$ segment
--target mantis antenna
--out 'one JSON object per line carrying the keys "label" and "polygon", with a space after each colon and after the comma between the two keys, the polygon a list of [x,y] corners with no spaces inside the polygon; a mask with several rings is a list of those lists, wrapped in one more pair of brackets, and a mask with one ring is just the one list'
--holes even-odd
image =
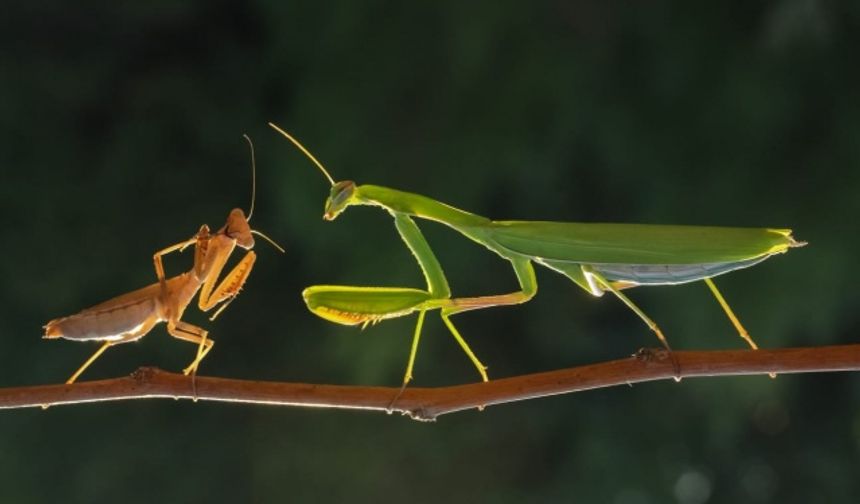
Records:
{"label": "mantis antenna", "polygon": [[249,146],[250,150],[251,161],[252,167],[252,187],[251,202],[249,212],[246,220],[250,222],[251,216],[252,218],[255,203],[256,189],[256,175],[255,156],[254,147],[252,142],[250,138],[247,134],[243,134],[243,136],[247,142]]}
{"label": "mantis antenna", "polygon": [[[251,204],[246,221],[249,222],[253,214],[255,204],[256,190],[256,176],[255,153],[253,144],[250,138],[247,134],[243,134],[243,136],[246,140],[249,146],[250,150],[252,169],[252,187]],[[267,241],[282,253],[286,253],[284,249],[274,241],[262,232],[252,229],[251,228],[250,232],[263,238]]]}
{"label": "mantis antenna", "polygon": [[276,249],[282,253],[285,253],[285,250],[273,240],[263,233],[259,231],[252,229],[250,231],[252,234],[257,235],[263,238],[276,248]]}
{"label": "mantis antenna", "polygon": [[269,121],[269,126],[276,130],[289,140],[300,150],[321,170],[332,186],[334,186],[335,182],[328,172],[318,160],[297,140],[276,125]]}

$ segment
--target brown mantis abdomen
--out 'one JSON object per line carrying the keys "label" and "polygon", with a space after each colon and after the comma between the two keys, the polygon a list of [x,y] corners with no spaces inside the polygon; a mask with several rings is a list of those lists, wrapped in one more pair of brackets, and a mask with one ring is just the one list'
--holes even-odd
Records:
{"label": "brown mantis abdomen", "polygon": [[88,340],[122,342],[134,341],[147,333],[155,324],[169,320],[171,315],[167,304],[173,301],[176,320],[183,314],[177,308],[184,308],[199,288],[200,282],[190,273],[185,273],[166,280],[166,291],[167,303],[163,298],[159,283],[155,283],[143,288],[121,295],[72,315],[52,320],[45,325],[45,339],[61,338],[82,341]]}

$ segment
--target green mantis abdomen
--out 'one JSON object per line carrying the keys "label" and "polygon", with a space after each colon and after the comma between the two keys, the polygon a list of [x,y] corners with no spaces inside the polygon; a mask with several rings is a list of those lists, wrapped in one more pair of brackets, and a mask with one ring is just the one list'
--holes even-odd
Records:
{"label": "green mantis abdomen", "polygon": [[770,255],[765,255],[760,257],[742,261],[711,263],[672,265],[634,264],[616,264],[606,263],[590,264],[591,268],[600,273],[608,280],[634,283],[638,285],[670,285],[686,283],[705,279],[736,270],[753,266],[767,259]]}

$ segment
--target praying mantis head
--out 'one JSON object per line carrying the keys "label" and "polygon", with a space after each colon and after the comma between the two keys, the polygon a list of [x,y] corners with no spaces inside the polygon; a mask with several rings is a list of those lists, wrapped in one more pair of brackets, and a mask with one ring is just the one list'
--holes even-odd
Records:
{"label": "praying mantis head", "polygon": [[236,208],[230,212],[226,223],[218,232],[218,234],[223,234],[235,240],[237,245],[244,249],[248,250],[254,247],[254,239],[252,235],[252,230],[242,209]]}
{"label": "praying mantis head", "polygon": [[315,164],[329,181],[332,187],[330,194],[326,201],[323,219],[330,221],[336,219],[339,214],[347,207],[358,202],[356,191],[356,184],[352,181],[347,181],[335,182],[329,173],[317,159],[297,140],[276,125],[270,122],[270,126],[289,140]]}
{"label": "praying mantis head", "polygon": [[333,185],[329,196],[326,201],[324,219],[330,221],[334,220],[348,206],[356,202],[355,194],[356,186],[353,181],[341,181]]}
{"label": "praying mantis head", "polygon": [[250,149],[252,173],[252,181],[251,202],[247,217],[241,208],[235,208],[231,211],[225,224],[216,234],[226,236],[235,241],[236,245],[244,249],[249,250],[253,248],[255,244],[253,235],[257,235],[262,237],[283,253],[284,249],[265,234],[250,227],[249,222],[253,214],[256,195],[256,171],[254,150],[252,141],[248,135],[244,135]]}

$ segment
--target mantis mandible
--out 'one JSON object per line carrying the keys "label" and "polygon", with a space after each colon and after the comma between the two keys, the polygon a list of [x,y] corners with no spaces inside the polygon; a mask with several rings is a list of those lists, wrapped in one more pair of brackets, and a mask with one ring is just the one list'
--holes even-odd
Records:
{"label": "mantis mandible", "polygon": [[[214,320],[238,294],[249,276],[256,259],[253,234],[261,236],[283,253],[283,249],[262,233],[250,228],[249,224],[253,211],[256,189],[256,172],[252,145],[249,136],[245,135],[251,149],[252,171],[252,192],[251,205],[247,217],[239,207],[231,211],[225,225],[212,235],[207,225],[203,224],[195,235],[189,239],[156,252],[153,259],[158,282],[148,286],[111,299],[73,315],[52,320],[44,326],[46,339],[62,338],[79,341],[91,340],[104,342],[99,348],[65,383],[72,384],[108,347],[137,340],[148,334],[157,323],[166,322],[168,333],[175,338],[197,344],[197,353],[193,361],[183,370],[184,374],[195,373],[200,363],[213,347],[214,341],[208,338],[208,331],[181,320],[183,313],[199,290],[198,308],[204,313],[221,304],[209,320]],[[166,279],[162,261],[164,254],[181,250],[194,245],[194,265],[188,272]],[[218,284],[218,278],[236,246],[249,251]]]}
{"label": "mantis mandible", "polygon": [[[325,205],[324,220],[333,221],[347,208],[354,205],[369,205],[383,208],[391,214],[399,234],[418,262],[427,283],[427,289],[320,285],[304,289],[303,297],[310,311],[326,320],[345,325],[367,324],[419,312],[403,382],[404,387],[411,379],[425,312],[439,308],[442,320],[478,371],[483,381],[488,381],[486,370],[451,321],[449,316],[472,310],[526,303],[537,293],[537,286],[533,262],[563,275],[595,297],[610,291],[647,324],[668,351],[671,347],[657,324],[629,299],[621,290],[643,285],[673,285],[703,280],[713,294],[740,335],[753,350],[758,348],[712,281],[712,277],[758,264],[769,257],[806,244],[794,240],[789,229],[524,221],[495,221],[453,207],[424,196],[375,185],[357,185],[351,181],[335,182],[319,161],[295,139],[276,125],[269,123],[307,156],[323,173],[333,186]],[[505,294],[475,297],[453,298],[441,265],[412,217],[439,222],[510,261],[521,290]]]}

